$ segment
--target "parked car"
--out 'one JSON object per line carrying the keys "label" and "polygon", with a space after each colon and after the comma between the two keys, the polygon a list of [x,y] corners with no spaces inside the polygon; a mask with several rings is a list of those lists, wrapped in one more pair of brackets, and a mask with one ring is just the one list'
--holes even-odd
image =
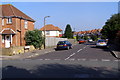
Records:
{"label": "parked car", "polygon": [[81,44],[81,43],[85,43],[86,41],[83,39],[79,39],[78,43]]}
{"label": "parked car", "polygon": [[57,44],[57,49],[67,49],[67,50],[72,48],[72,44],[68,41],[59,41]]}
{"label": "parked car", "polygon": [[88,39],[88,42],[92,43],[94,41],[92,39]]}
{"label": "parked car", "polygon": [[96,42],[96,47],[107,47],[107,43],[106,40],[101,40],[103,39],[99,40]]}

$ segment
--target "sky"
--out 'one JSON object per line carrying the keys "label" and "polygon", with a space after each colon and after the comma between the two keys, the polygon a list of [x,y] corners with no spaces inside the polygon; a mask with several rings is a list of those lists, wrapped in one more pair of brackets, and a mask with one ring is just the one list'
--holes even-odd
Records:
{"label": "sky", "polygon": [[114,14],[118,13],[118,2],[5,2],[3,3],[2,1],[2,4],[11,4],[26,14],[32,18],[36,21],[35,24],[35,28],[38,29],[39,29],[44,26],[44,17],[47,16],[51,16],[47,18],[46,19],[46,24],[54,24],[52,25],[57,26],[63,30],[65,30],[66,25],[69,24],[71,25],[72,30],[78,31],[82,31],[94,29],[98,29],[102,28],[107,20]]}

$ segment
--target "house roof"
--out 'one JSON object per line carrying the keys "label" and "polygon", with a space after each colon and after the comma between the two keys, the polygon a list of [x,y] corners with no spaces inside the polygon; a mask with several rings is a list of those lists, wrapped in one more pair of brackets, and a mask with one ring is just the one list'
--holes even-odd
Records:
{"label": "house roof", "polygon": [[35,22],[33,19],[28,16],[18,9],[12,5],[10,4],[3,4],[5,5],[0,5],[0,9],[2,12],[1,14],[0,12],[0,17],[15,17],[24,19],[29,20]]}
{"label": "house roof", "polygon": [[88,33],[86,34],[93,33],[100,32],[102,29],[92,29],[94,30],[82,31],[76,32],[73,34],[85,34]]}
{"label": "house roof", "polygon": [[60,29],[60,28],[55,26],[51,24],[47,24],[49,25],[46,25],[39,30],[43,31],[45,30],[46,31],[62,31],[62,29]]}

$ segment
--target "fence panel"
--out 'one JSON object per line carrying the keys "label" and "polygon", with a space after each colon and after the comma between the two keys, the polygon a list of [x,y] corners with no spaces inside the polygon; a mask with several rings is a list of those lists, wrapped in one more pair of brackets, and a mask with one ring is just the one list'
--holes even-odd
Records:
{"label": "fence panel", "polygon": [[68,39],[66,38],[62,38],[50,37],[46,37],[45,43],[46,47],[50,47],[55,46],[57,45],[58,41],[63,41]]}

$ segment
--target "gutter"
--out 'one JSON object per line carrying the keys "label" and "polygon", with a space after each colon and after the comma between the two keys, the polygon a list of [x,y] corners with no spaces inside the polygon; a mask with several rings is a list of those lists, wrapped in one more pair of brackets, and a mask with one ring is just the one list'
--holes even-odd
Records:
{"label": "gutter", "polygon": [[29,21],[35,22],[35,20],[31,20],[23,17],[17,16],[0,16],[0,18],[17,18]]}

